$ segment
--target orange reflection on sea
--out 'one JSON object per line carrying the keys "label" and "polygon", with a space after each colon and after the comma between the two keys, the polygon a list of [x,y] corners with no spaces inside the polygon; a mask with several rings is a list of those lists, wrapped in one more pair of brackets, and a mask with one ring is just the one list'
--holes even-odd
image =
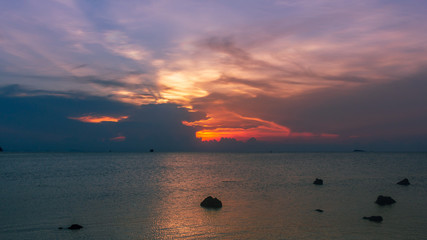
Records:
{"label": "orange reflection on sea", "polygon": [[[298,227],[294,225],[299,223],[298,218],[289,224],[283,223],[290,218],[283,213],[295,203],[279,201],[279,199],[274,199],[263,191],[263,183],[255,182],[245,177],[240,173],[233,177],[233,171],[239,171],[233,162],[229,167],[227,161],[218,164],[206,154],[187,154],[185,158],[174,157],[173,154],[168,154],[168,158],[163,159],[163,164],[167,166],[161,177],[163,179],[159,188],[161,192],[162,197],[153,210],[156,214],[156,224],[151,231],[158,233],[158,239],[263,239],[271,239],[282,234],[284,225],[292,226],[293,230]],[[216,197],[222,201],[223,207],[217,210],[213,210],[202,208],[199,203],[207,196]],[[228,168],[227,174],[218,170]],[[271,206],[283,206],[279,209]],[[255,188],[260,188],[260,192]],[[263,204],[266,202],[271,204]]]}

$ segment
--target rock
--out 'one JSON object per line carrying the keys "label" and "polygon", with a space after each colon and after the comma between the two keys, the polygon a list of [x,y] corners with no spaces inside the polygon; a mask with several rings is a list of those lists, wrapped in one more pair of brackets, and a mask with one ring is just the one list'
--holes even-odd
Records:
{"label": "rock", "polygon": [[381,196],[378,196],[376,201],[374,202],[377,203],[377,204],[382,206],[386,205],[390,205],[396,203],[396,201],[390,197],[389,196],[385,196],[379,195]]}
{"label": "rock", "polygon": [[0,147],[0,152],[3,152],[3,150],[1,146]]}
{"label": "rock", "polygon": [[318,185],[323,185],[323,180],[321,179],[316,178],[316,179],[313,183],[313,184]]}
{"label": "rock", "polygon": [[383,221],[383,220],[382,216],[372,216],[370,217],[363,217],[363,219],[367,219],[367,220],[375,222],[379,222],[378,223]]}
{"label": "rock", "polygon": [[406,186],[410,185],[410,183],[408,179],[406,178],[402,180],[397,183],[398,185],[402,185]]}
{"label": "rock", "polygon": [[58,229],[62,230],[64,228],[62,227],[58,227]]}
{"label": "rock", "polygon": [[73,230],[77,230],[82,228],[84,227],[78,224],[73,224],[69,227],[68,228],[68,229]]}
{"label": "rock", "polygon": [[208,208],[215,208],[217,209],[222,207],[222,203],[219,199],[215,198],[211,197],[213,196],[209,196],[203,200],[200,204],[201,207]]}
{"label": "rock", "polygon": [[320,213],[325,212],[321,209],[315,209],[315,211],[320,212]]}
{"label": "rock", "polygon": [[154,152],[154,149],[150,149],[149,152]]}
{"label": "rock", "polygon": [[354,149],[353,152],[365,152],[365,150],[358,149]]}

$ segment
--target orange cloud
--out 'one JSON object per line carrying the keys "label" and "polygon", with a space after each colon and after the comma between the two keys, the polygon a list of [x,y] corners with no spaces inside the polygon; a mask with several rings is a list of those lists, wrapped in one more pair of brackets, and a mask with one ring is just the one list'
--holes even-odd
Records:
{"label": "orange cloud", "polygon": [[128,116],[110,117],[112,116],[91,116],[87,115],[89,116],[75,117],[69,117],[69,119],[77,120],[82,122],[91,123],[112,122],[118,122],[120,121],[128,118]]}

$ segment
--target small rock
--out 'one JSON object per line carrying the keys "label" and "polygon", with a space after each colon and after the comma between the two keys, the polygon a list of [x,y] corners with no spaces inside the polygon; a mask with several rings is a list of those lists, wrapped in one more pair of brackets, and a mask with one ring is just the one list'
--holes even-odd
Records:
{"label": "small rock", "polygon": [[408,179],[406,178],[402,180],[397,183],[398,185],[402,185],[406,186],[410,185],[410,183]]}
{"label": "small rock", "polygon": [[318,185],[323,185],[323,180],[322,179],[316,178],[314,182],[313,183],[313,184]]}
{"label": "small rock", "polygon": [[58,227],[58,229],[62,230],[64,228],[62,227]]}
{"label": "small rock", "polygon": [[365,152],[365,150],[358,149],[354,149],[353,152]]}
{"label": "small rock", "polygon": [[396,203],[396,201],[390,197],[389,196],[385,196],[379,195],[381,196],[378,196],[376,201],[374,202],[377,203],[377,204],[382,206],[386,205],[390,205]]}
{"label": "small rock", "polygon": [[372,216],[370,217],[363,217],[363,219],[367,219],[367,220],[375,222],[379,222],[378,223],[383,221],[383,220],[382,216]]}
{"label": "small rock", "polygon": [[211,197],[213,196],[209,196],[203,200],[199,205],[205,208],[215,208],[217,209],[222,207],[222,203],[219,199],[215,198]]}
{"label": "small rock", "polygon": [[325,212],[321,209],[315,209],[315,211],[320,212],[320,213]]}
{"label": "small rock", "polygon": [[73,230],[77,230],[82,228],[84,227],[78,224],[73,224],[69,227],[68,228],[68,229]]}

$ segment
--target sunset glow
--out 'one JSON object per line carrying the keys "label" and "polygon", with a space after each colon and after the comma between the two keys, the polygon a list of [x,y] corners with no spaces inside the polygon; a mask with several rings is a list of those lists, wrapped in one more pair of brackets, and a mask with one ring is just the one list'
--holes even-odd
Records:
{"label": "sunset glow", "polygon": [[222,138],[233,138],[240,141],[246,141],[252,138],[256,138],[257,140],[268,141],[275,141],[293,138],[336,138],[340,136],[337,134],[329,134],[323,133],[319,134],[307,132],[293,132],[288,127],[282,126],[273,122],[264,120],[259,118],[245,117],[235,113],[224,111],[217,115],[218,116],[210,115],[207,119],[191,122],[183,121],[183,124],[187,126],[204,128],[196,132],[196,137],[204,141],[209,141],[214,140],[218,141]]}
{"label": "sunset glow", "polygon": [[222,138],[233,138],[240,141],[246,141],[252,138],[263,141],[275,141],[287,139],[292,138],[337,138],[340,136],[336,134],[327,134],[323,133],[321,134],[317,134],[305,132],[301,133],[295,132],[280,131],[279,129],[271,129],[264,127],[259,127],[250,129],[232,128],[220,128],[209,130],[201,130],[196,132],[196,137],[201,139],[203,141],[210,141],[214,140],[218,141]]}
{"label": "sunset glow", "polygon": [[118,122],[120,121],[128,118],[128,116],[113,117],[109,116],[84,116],[80,117],[69,117],[69,119],[71,119],[83,122],[90,123],[94,123],[111,122]]}
{"label": "sunset glow", "polygon": [[233,138],[240,141],[246,141],[253,137],[260,140],[273,140],[276,138],[281,138],[288,137],[289,133],[277,131],[271,131],[270,129],[256,128],[251,129],[229,128],[217,128],[219,129],[205,130],[197,131],[195,136],[203,141],[217,140],[218,142],[222,138]]}

